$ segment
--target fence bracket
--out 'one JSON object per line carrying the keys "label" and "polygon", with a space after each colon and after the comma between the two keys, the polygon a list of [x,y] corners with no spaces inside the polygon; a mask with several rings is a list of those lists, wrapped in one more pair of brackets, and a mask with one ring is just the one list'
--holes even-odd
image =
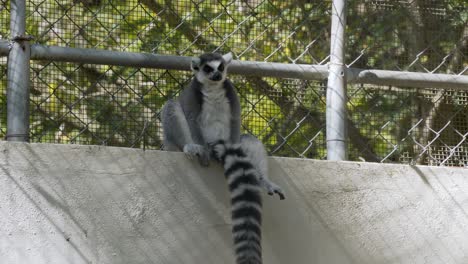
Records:
{"label": "fence bracket", "polygon": [[19,42],[30,41],[34,40],[34,36],[30,35],[18,35],[14,37],[10,40],[14,42]]}

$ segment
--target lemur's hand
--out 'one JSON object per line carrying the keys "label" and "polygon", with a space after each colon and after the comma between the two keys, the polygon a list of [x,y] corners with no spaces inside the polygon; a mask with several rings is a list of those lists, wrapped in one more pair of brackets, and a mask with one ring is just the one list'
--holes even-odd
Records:
{"label": "lemur's hand", "polygon": [[213,142],[208,144],[208,146],[211,151],[211,153],[212,157],[218,161],[221,161],[223,154],[224,156],[225,150],[225,143],[223,140],[219,140],[215,142]]}
{"label": "lemur's hand", "polygon": [[186,144],[183,149],[183,152],[187,155],[185,156],[191,160],[193,160],[197,156],[200,164],[201,165],[205,167],[210,165],[209,164],[210,156],[208,151],[204,146],[197,144]]}

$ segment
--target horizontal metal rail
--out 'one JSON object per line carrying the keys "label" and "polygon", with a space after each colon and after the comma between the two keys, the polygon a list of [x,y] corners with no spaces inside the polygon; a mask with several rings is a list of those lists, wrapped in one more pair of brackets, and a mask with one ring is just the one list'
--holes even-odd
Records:
{"label": "horizontal metal rail", "polygon": [[[128,52],[63,47],[35,44],[31,46],[31,59],[94,64],[113,65],[133,67],[167,69],[189,71],[190,67],[191,57]],[[468,89],[468,75],[462,75],[438,74],[414,72],[379,70],[372,70],[353,68],[347,68],[347,79],[349,83],[362,83],[380,85],[389,85],[401,87],[430,88],[453,89]],[[328,65],[293,64],[247,61],[233,61],[229,69],[230,73],[251,76],[268,77],[293,78],[311,80],[325,80],[328,76]],[[0,56],[7,56],[10,46],[10,42],[0,40]]]}
{"label": "horizontal metal rail", "polygon": [[452,89],[468,89],[468,75],[442,74],[415,72],[400,71],[378,70],[370,70],[354,68],[347,68],[347,79],[349,83],[363,83],[379,85],[389,85],[401,87],[431,88]]}
{"label": "horizontal metal rail", "polygon": [[[189,71],[192,58],[185,56],[161,55],[146,53],[138,53],[96,50],[92,49],[84,49],[38,45],[32,45],[32,59],[96,64],[115,65],[133,67],[153,68],[175,70],[182,70]],[[319,80],[327,78],[327,66],[323,65],[316,66],[310,65],[275,63],[255,62],[233,61],[229,68],[230,73],[236,74],[256,76],[268,76],[286,78],[310,79]]]}

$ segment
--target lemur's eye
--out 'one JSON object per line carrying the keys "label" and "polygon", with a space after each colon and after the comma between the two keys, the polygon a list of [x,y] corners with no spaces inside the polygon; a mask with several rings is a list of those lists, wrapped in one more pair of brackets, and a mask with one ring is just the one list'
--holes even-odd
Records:
{"label": "lemur's eye", "polygon": [[203,68],[203,72],[204,71],[207,73],[209,73],[213,71],[213,68],[207,65],[206,64]]}
{"label": "lemur's eye", "polygon": [[218,71],[224,71],[224,65],[222,64],[220,64],[218,68]]}

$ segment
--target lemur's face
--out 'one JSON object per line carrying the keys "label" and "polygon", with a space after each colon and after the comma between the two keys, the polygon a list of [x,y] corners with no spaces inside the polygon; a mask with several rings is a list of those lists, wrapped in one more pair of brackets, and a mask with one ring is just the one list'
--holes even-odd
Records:
{"label": "lemur's face", "polygon": [[233,58],[231,53],[226,54],[222,56],[216,53],[208,53],[204,54],[198,58],[193,58],[191,66],[193,70],[198,81],[204,84],[216,84],[224,82],[226,78],[227,73],[226,68]]}

